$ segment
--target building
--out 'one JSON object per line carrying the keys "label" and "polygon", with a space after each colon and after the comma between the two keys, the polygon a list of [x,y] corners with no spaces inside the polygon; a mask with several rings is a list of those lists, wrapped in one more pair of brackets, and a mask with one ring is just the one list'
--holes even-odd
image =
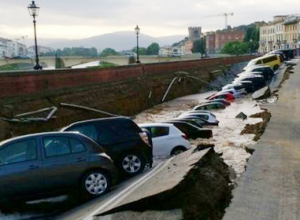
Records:
{"label": "building", "polygon": [[0,38],[0,57],[13,57],[17,56],[26,55],[26,46],[23,44],[16,42],[18,41],[9,40],[11,39]]}
{"label": "building", "polygon": [[214,32],[208,32],[206,35],[206,47],[207,51],[209,54],[220,53],[223,48],[227,43],[237,41],[242,43],[245,36],[245,31],[237,29],[227,29],[221,31],[221,30]]}
{"label": "building", "polygon": [[282,49],[293,49],[300,48],[300,17],[291,15],[278,15],[273,17],[273,21],[268,23],[269,24],[263,25],[260,29],[260,40],[259,53],[267,53],[273,50]]}
{"label": "building", "polygon": [[185,52],[183,52],[187,55],[189,55],[193,53],[192,51],[194,42],[197,40],[201,39],[202,36],[203,38],[203,34],[201,32],[201,27],[189,27],[188,30],[189,34],[189,38],[185,43],[185,47],[184,45]]}
{"label": "building", "polygon": [[[53,52],[55,50],[49,47],[39,46],[38,47],[38,54],[41,55],[39,54],[44,54],[49,52]],[[35,56],[35,46],[30,46],[32,47],[28,47],[28,54],[32,56]]]}

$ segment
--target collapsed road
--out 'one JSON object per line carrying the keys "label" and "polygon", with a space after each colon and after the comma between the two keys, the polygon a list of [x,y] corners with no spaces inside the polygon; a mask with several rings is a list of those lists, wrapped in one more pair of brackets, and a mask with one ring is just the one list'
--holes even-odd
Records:
{"label": "collapsed road", "polygon": [[[220,128],[214,129],[214,138],[209,141],[201,139],[195,141],[193,149],[196,149],[199,143],[204,143],[209,146],[216,145],[214,149],[209,148],[194,152],[193,150],[188,151],[183,154],[160,163],[161,159],[156,159],[156,166],[151,170],[139,176],[126,181],[114,188],[112,192],[98,199],[93,200],[78,207],[59,217],[58,219],[132,219],[136,218],[151,219],[157,219],[161,218],[166,219],[195,219],[195,216],[201,216],[205,219],[209,218],[214,219],[221,219],[227,206],[231,199],[231,192],[232,184],[229,178],[233,168],[239,177],[244,173],[247,161],[251,155],[247,150],[256,143],[252,139],[256,136],[253,134],[240,135],[242,131],[247,124],[256,124],[262,121],[260,118],[249,118],[246,120],[235,119],[235,116],[242,111],[248,116],[254,115],[263,111],[257,106],[257,102],[246,99],[239,100],[230,107],[222,112],[215,113],[220,120]],[[157,106],[152,110],[144,112],[136,117],[136,122],[142,122],[139,120],[154,121],[158,121],[172,117],[191,108],[192,106],[201,102],[198,95],[185,97],[173,101],[164,105]],[[284,77],[285,70],[283,67],[277,75],[276,86],[279,86],[280,82]],[[210,96],[210,93],[200,94],[204,97]],[[159,113],[169,113],[163,116]],[[19,219],[26,219],[25,215]],[[27,219],[35,219],[34,217],[28,217]],[[53,220],[53,215],[48,218]],[[200,189],[204,190],[196,193]],[[39,215],[35,217],[39,220]],[[222,158],[219,156],[222,152]],[[211,183],[219,183],[215,185]],[[43,219],[47,219],[44,215]]]}

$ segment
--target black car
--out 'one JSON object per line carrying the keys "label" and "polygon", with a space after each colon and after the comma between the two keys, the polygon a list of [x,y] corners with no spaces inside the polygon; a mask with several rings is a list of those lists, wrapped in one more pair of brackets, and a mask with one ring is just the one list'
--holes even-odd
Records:
{"label": "black car", "polygon": [[175,120],[181,119],[185,120],[183,119],[196,120],[198,124],[199,123],[201,124],[202,122],[202,126],[206,126],[215,125],[213,122],[213,124],[209,122],[203,118],[197,116],[191,115],[186,115],[184,116],[183,116],[179,118],[175,118]]}
{"label": "black car", "polygon": [[130,118],[122,117],[115,117],[111,118],[106,118],[96,119],[78,122],[72,124],[67,127],[62,129],[62,131],[76,131],[87,136],[97,142],[100,146],[104,148],[106,152],[113,160],[122,173],[128,176],[132,176],[142,172],[146,166],[152,167],[152,146],[147,133],[141,130],[141,128],[134,123]]}
{"label": "black car", "polygon": [[188,136],[186,137],[193,139],[202,138],[206,138],[208,139],[212,137],[213,135],[212,130],[210,129],[202,129],[191,124],[183,121],[168,121],[163,123],[168,123],[172,124],[176,127],[182,132]]}
{"label": "black car", "polygon": [[4,204],[9,201],[23,199],[35,199],[60,194],[79,189],[84,196],[94,197],[99,196],[108,191],[111,185],[116,183],[117,179],[117,171],[111,159],[97,143],[83,135],[74,133],[50,132],[22,136],[1,142],[0,143],[0,202]]}
{"label": "black car", "polygon": [[264,76],[265,79],[269,79],[273,78],[274,74],[274,72],[270,67],[266,66],[251,66],[249,67],[248,67],[246,71],[249,72],[253,72],[251,73],[255,72],[257,72],[255,73],[260,72],[262,76]]}
{"label": "black car", "polygon": [[195,126],[199,128],[203,128],[203,127],[205,123],[201,120],[193,119],[180,118],[176,118],[171,120],[166,121],[166,123],[169,122],[186,122]]}
{"label": "black car", "polygon": [[216,102],[213,102],[205,103],[194,107],[193,110],[214,110],[225,109],[226,107],[226,105],[220,102],[218,102],[214,100],[212,100]]}

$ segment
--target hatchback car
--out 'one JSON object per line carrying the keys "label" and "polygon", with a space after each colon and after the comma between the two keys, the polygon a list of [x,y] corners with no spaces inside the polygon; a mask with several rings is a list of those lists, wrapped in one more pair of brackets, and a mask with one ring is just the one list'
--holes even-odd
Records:
{"label": "hatchback car", "polygon": [[176,155],[186,150],[190,149],[190,144],[187,138],[186,134],[183,133],[177,128],[174,125],[165,123],[150,123],[148,124],[139,124],[140,127],[146,129],[151,133],[153,144],[153,155],[156,156],[160,157],[165,156],[171,156]]}
{"label": "hatchback car", "polygon": [[83,121],[74,123],[63,129],[60,131],[76,131],[87,136],[92,139],[105,149],[106,153],[111,157],[115,164],[124,175],[131,176],[143,172],[146,166],[152,167],[152,150],[151,141],[146,132],[142,131],[130,118],[122,117],[115,117],[111,118],[105,118]]}
{"label": "hatchback car", "polygon": [[225,92],[227,93],[216,94],[212,96],[209,97],[209,100],[220,99],[224,99],[228,101],[234,101],[235,99],[235,97],[229,92]]}
{"label": "hatchback car", "polygon": [[33,199],[45,197],[55,194],[65,192],[76,189],[78,189],[86,196],[93,197],[102,195],[109,190],[111,185],[115,183],[117,179],[117,171],[111,159],[98,144],[85,136],[73,133],[49,132],[22,136],[7,140],[0,143],[0,202],[4,203],[10,200],[27,199]]}

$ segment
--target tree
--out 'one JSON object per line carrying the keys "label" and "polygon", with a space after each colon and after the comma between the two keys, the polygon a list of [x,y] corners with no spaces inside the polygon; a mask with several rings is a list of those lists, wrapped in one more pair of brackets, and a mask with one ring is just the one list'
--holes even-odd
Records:
{"label": "tree", "polygon": [[146,50],[146,55],[158,55],[159,51],[159,44],[157,43],[152,43]]}
{"label": "tree", "polygon": [[100,56],[104,56],[102,57],[109,56],[118,55],[120,54],[113,49],[111,48],[107,48],[103,50],[100,54]]}
{"label": "tree", "polygon": [[200,38],[202,39],[196,40],[194,41],[192,51],[193,53],[197,53],[197,52],[201,53],[201,56],[202,58],[205,53],[206,47],[206,42],[205,38]]}
{"label": "tree", "polygon": [[[147,49],[143,47],[139,47],[139,55],[146,55],[146,51]],[[137,53],[137,47],[134,47],[132,50],[132,52]]]}
{"label": "tree", "polygon": [[225,44],[225,45],[221,51],[221,53],[226,54],[235,55],[246,54],[250,52],[251,50],[251,46],[250,42],[243,42],[235,41],[237,42],[232,42]]}

